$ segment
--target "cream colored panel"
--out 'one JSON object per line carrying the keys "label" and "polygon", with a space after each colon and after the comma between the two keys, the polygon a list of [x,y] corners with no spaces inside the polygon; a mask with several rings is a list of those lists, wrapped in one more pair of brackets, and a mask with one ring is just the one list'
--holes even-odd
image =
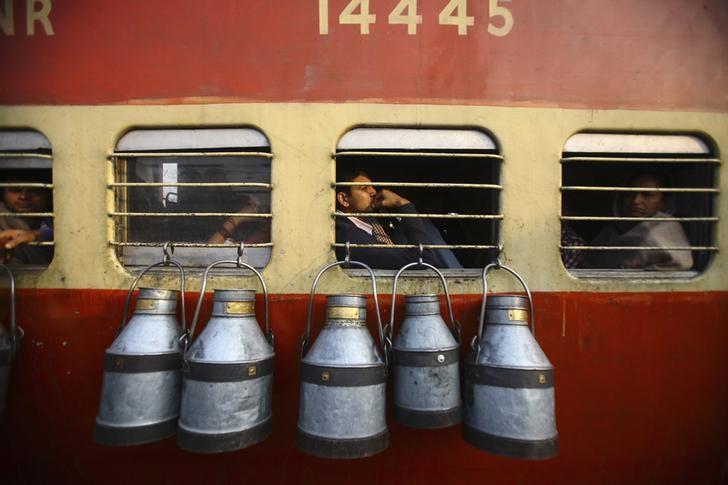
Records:
{"label": "cream colored panel", "polygon": [[[332,181],[336,170],[331,155],[343,134],[357,126],[481,128],[493,134],[503,149],[502,194],[504,261],[522,274],[534,291],[688,291],[727,290],[728,284],[725,251],[717,253],[707,272],[695,279],[679,281],[644,281],[576,280],[563,269],[559,256],[560,158],[565,141],[579,131],[698,132],[713,138],[719,147],[728,146],[728,115],[716,113],[569,110],[546,108],[520,108],[359,104],[230,104],[217,105],[58,107],[0,107],[0,128],[34,128],[45,134],[52,144],[55,191],[56,256],[48,270],[39,274],[21,274],[20,286],[87,288],[124,288],[132,278],[118,263],[107,243],[113,231],[107,213],[113,201],[106,184],[112,180],[111,164],[105,158],[125,132],[137,128],[172,127],[253,127],[263,132],[270,141],[274,157],[272,163],[272,237],[275,245],[272,257],[263,274],[272,293],[307,293],[318,268],[335,258],[329,246],[334,237]],[[321,293],[370,292],[368,280],[329,271],[320,284]],[[451,293],[477,293],[482,290],[479,276],[453,278]],[[408,276],[401,287],[406,292],[422,287],[430,291],[440,291],[436,281]],[[492,281],[495,291],[519,290],[517,283],[498,273]],[[238,279],[220,276],[213,281],[214,287],[241,286]],[[720,224],[716,243],[721,247],[728,238],[728,224]],[[173,287],[176,281],[171,277],[143,282]],[[188,288],[199,288],[199,274],[188,277]],[[391,290],[391,277],[379,280],[381,291]],[[720,188],[726,189],[726,170],[720,170]],[[718,215],[726,216],[726,203],[721,202]]]}

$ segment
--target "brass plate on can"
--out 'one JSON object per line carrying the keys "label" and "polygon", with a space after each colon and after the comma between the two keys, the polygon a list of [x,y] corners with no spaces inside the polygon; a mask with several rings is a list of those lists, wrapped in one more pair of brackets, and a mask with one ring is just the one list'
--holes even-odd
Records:
{"label": "brass plate on can", "polygon": [[360,319],[359,308],[355,307],[332,307],[327,309],[327,317],[331,319],[341,319],[356,320]]}
{"label": "brass plate on can", "polygon": [[147,299],[138,299],[136,302],[136,310],[153,310],[158,308],[158,304],[157,300]]}
{"label": "brass plate on can", "polygon": [[327,371],[323,371],[321,375],[321,380],[324,382],[326,382],[330,380],[330,373]]}
{"label": "brass plate on can", "polygon": [[508,311],[508,319],[512,321],[528,321],[529,314],[528,311],[520,309],[513,309]]}
{"label": "brass plate on can", "polygon": [[238,314],[242,315],[253,314],[255,307],[255,303],[251,301],[247,302],[226,302],[225,309],[227,314]]}
{"label": "brass plate on can", "polygon": [[257,367],[254,365],[248,367],[248,376],[251,377],[255,376],[257,373]]}

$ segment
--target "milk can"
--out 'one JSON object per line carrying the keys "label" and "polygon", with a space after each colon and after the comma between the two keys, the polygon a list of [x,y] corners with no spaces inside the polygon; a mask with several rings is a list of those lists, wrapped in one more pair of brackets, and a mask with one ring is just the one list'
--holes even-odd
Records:
{"label": "milk can", "polygon": [[[387,371],[382,349],[384,337],[379,310],[375,277],[371,269],[362,263],[349,260],[333,263],[324,267],[316,277],[311,290],[306,331],[302,341],[300,376],[301,388],[297,443],[302,451],[325,458],[361,458],[381,452],[388,446],[388,431],[386,421],[386,383]],[[309,350],[315,289],[320,278],[328,269],[345,264],[364,267],[370,273],[378,327],[380,346],[376,344],[366,325],[366,297],[358,295],[332,295],[328,297],[325,325]]]}
{"label": "milk can", "polygon": [[[521,276],[507,267],[494,262],[483,269],[483,294],[478,331],[471,344],[471,350],[465,368],[465,407],[463,433],[465,441],[479,448],[496,454],[525,459],[546,459],[555,456],[558,450],[555,410],[553,367],[535,339],[533,303],[530,292]],[[486,273],[492,269],[503,269],[515,276],[524,287],[527,297],[515,295],[487,295]]]}
{"label": "milk can", "polygon": [[15,285],[14,276],[10,268],[4,264],[0,264],[0,268],[7,274],[9,287],[9,331],[0,323],[0,413],[4,412],[7,391],[12,363],[15,359],[18,348],[24,334],[22,328],[18,327],[16,323],[15,292]]}
{"label": "milk can", "polygon": [[[460,331],[458,322],[454,319],[450,297],[445,278],[439,270],[430,264],[421,261],[407,264],[396,273],[393,285],[389,330],[389,336],[393,343],[392,357],[394,405],[394,417],[399,423],[418,428],[441,428],[453,426],[462,420],[462,404],[460,387],[459,346]],[[396,295],[398,279],[403,272],[414,266],[422,266],[432,269],[440,277],[446,298],[451,328],[447,326],[441,315],[438,295],[406,295],[406,314],[399,331],[393,339]]]}
{"label": "milk can", "polygon": [[[163,262],[153,264],[144,269],[133,282],[128,293],[120,327],[115,340],[105,352],[104,361],[104,373],[99,410],[94,431],[94,438],[97,443],[108,445],[134,445],[156,441],[173,435],[176,431],[179,412],[181,385],[182,340],[185,333],[184,282],[184,270],[180,264],[171,259],[166,244]],[[126,322],[132,294],[138,282],[149,270],[161,266],[176,266],[180,275],[180,290],[140,288],[133,317]],[[181,299],[182,326],[178,323],[176,315],[178,295]]]}
{"label": "milk can", "polygon": [[242,246],[237,261],[218,261],[211,264],[205,270],[198,302],[190,332],[194,336],[210,270],[217,266],[231,264],[252,271],[260,281],[265,300],[265,334],[261,330],[255,316],[255,290],[215,290],[212,315],[205,328],[186,353],[181,409],[177,439],[179,446],[189,451],[207,453],[233,451],[251,446],[264,440],[271,434],[273,368],[274,364],[273,334],[269,325],[267,288],[261,274],[251,266],[242,262]]}

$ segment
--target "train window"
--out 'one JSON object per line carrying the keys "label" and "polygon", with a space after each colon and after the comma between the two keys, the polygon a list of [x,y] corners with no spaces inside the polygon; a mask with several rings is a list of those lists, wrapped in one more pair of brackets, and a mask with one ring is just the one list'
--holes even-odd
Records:
{"label": "train window", "polygon": [[217,259],[231,259],[230,246],[244,241],[246,248],[243,260],[258,268],[265,267],[270,258],[271,248],[270,177],[272,156],[269,142],[265,135],[255,129],[141,129],[128,132],[119,141],[111,158],[115,166],[115,182],[109,185],[114,194],[115,208],[111,215],[115,222],[115,238],[110,243],[117,248],[117,255],[126,267],[150,264],[160,259],[160,247],[169,240],[175,247],[175,259],[189,266],[202,267]]}
{"label": "train window", "polygon": [[46,267],[52,259],[54,251],[53,220],[52,152],[49,140],[39,132],[31,130],[9,130],[0,132],[0,187],[2,191],[2,200],[0,204],[0,242],[4,248],[8,243],[15,247],[3,255],[3,259],[15,264],[24,265],[28,267]]}
{"label": "train window", "polygon": [[719,161],[709,143],[697,136],[680,135],[589,133],[578,133],[565,143],[562,159],[561,257],[569,273],[583,277],[634,277],[637,272],[640,278],[681,278],[693,276],[705,270],[716,247],[712,244],[718,219],[714,214],[715,199],[719,192],[716,186]]}
{"label": "train window", "polygon": [[417,259],[422,243],[424,260],[444,269],[481,268],[499,254],[500,208],[500,166],[502,158],[495,140],[484,132],[472,130],[388,128],[357,128],[346,133],[339,141],[336,154],[336,241],[334,245],[339,259],[345,256],[345,245],[349,243],[351,257],[378,269],[396,269]]}

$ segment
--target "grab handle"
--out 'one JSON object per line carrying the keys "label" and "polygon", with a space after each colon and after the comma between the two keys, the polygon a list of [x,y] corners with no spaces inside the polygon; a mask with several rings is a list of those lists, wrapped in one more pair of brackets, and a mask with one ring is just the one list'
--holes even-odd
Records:
{"label": "grab handle", "polygon": [[451,331],[457,342],[460,343],[461,333],[460,324],[454,318],[450,296],[446,281],[442,273],[434,266],[428,263],[422,261],[421,256],[419,261],[407,264],[398,271],[394,277],[392,295],[392,303],[390,315],[390,321],[388,327],[389,333],[388,338],[390,342],[393,342],[394,334],[394,317],[397,283],[401,274],[408,269],[415,266],[423,266],[433,270],[439,277],[444,288],[450,320]]}
{"label": "grab handle", "polygon": [[351,261],[349,258],[349,247],[347,241],[347,254],[344,261],[336,261],[325,266],[320,270],[313,283],[310,294],[306,331],[301,340],[301,359],[306,355],[310,341],[313,309],[315,290],[318,283],[323,274],[330,269],[338,266],[347,265],[355,265],[363,268],[367,270],[371,278],[373,295],[376,311],[378,335],[383,354],[386,359],[386,351],[385,336],[383,331],[380,311],[377,294],[376,278],[371,268],[365,264],[357,261]]}
{"label": "grab handle", "polygon": [[478,329],[478,333],[473,339],[471,343],[471,348],[479,353],[480,349],[480,342],[482,341],[486,308],[487,292],[487,281],[486,277],[488,272],[492,269],[503,269],[512,274],[521,284],[525,290],[529,301],[530,319],[530,329],[535,338],[535,323],[533,302],[531,293],[523,278],[515,271],[507,266],[501,264],[497,258],[494,263],[489,264],[484,268],[482,273],[483,291],[483,297],[481,305]]}
{"label": "grab handle", "polygon": [[21,340],[24,336],[24,332],[21,327],[17,326],[16,319],[16,298],[14,274],[8,266],[4,264],[0,264],[0,268],[4,269],[8,277],[10,297],[10,316],[9,314],[10,323],[11,360],[15,358],[16,352]]}
{"label": "grab handle", "polygon": [[165,267],[174,266],[179,270],[180,276],[181,317],[181,331],[183,338],[187,334],[185,311],[185,279],[184,268],[178,262],[171,259],[171,255],[174,251],[174,247],[170,242],[166,242],[163,248],[163,261],[152,264],[143,269],[139,275],[134,280],[128,291],[120,327],[117,331],[117,336],[124,328],[128,321],[128,313],[133,292],[141,278],[149,271],[156,267]]}
{"label": "grab handle", "polygon": [[252,266],[244,262],[242,258],[245,247],[243,241],[238,248],[238,258],[235,260],[222,260],[214,262],[207,266],[203,275],[200,293],[189,333],[190,341],[194,336],[199,317],[203,299],[206,289],[208,275],[211,269],[220,265],[226,264],[230,264],[234,265],[238,268],[244,268],[253,272],[257,277],[260,282],[264,294],[265,324],[265,332],[266,338],[271,346],[274,346],[274,342],[275,338],[273,333],[270,328],[269,319],[269,298],[266,284],[261,274]]}

